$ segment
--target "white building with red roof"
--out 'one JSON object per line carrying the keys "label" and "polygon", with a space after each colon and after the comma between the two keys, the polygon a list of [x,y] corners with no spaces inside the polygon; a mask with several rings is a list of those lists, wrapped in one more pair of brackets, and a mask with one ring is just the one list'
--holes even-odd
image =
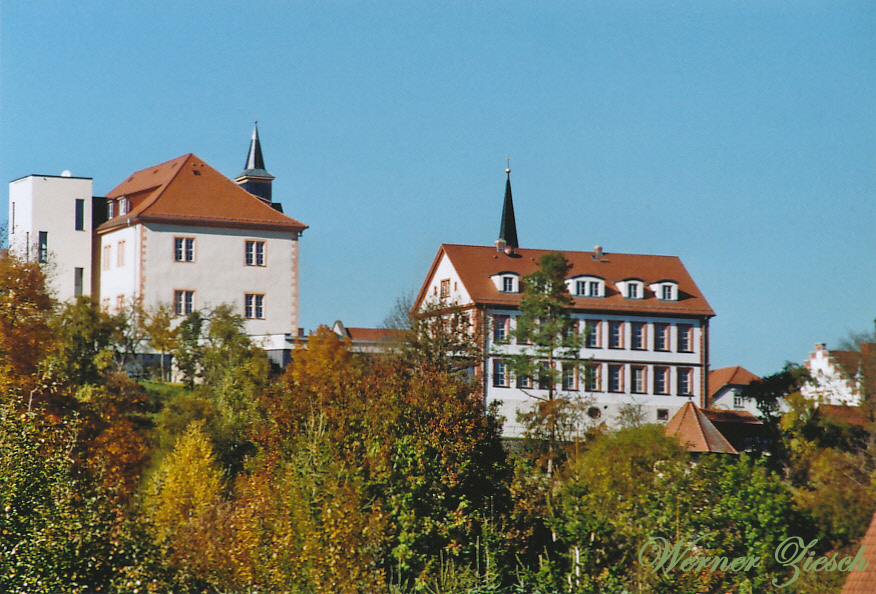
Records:
{"label": "white building with red roof", "polygon": [[586,375],[571,365],[556,390],[588,402],[588,415],[595,420],[614,423],[622,410],[636,407],[648,422],[666,422],[687,401],[705,407],[709,358],[709,319],[716,315],[678,257],[609,253],[597,248],[593,251],[551,250],[520,248],[517,241],[509,174],[499,237],[494,246],[441,245],[414,303],[414,311],[422,311],[437,303],[473,312],[474,319],[489,329],[484,344],[485,362],[479,372],[487,404],[498,401],[505,420],[504,435],[518,437],[524,428],[517,422],[517,412],[527,410],[548,391],[529,385],[525,378],[513,378],[503,358],[524,348],[508,340],[519,316],[522,278],[537,270],[539,258],[550,251],[561,251],[572,266],[566,282],[573,300],[571,312],[586,340],[580,354],[589,371]]}
{"label": "white building with red roof", "polygon": [[104,197],[91,197],[91,178],[31,176],[10,183],[10,244],[26,258],[38,258],[54,267],[53,285],[60,300],[89,293],[108,310],[117,310],[138,299],[146,307],[170,303],[178,316],[228,303],[244,317],[248,334],[266,337],[275,350],[298,335],[299,238],[307,226],[283,213],[280,205],[271,201],[272,176],[265,169],[257,128],[253,131],[246,167],[234,182],[191,153],[133,173]]}
{"label": "white building with red roof", "polygon": [[756,403],[750,399],[742,398],[742,389],[752,382],[762,379],[741,366],[732,366],[713,370],[709,374],[709,393],[708,406],[716,409],[746,411],[754,415],[759,415]]}

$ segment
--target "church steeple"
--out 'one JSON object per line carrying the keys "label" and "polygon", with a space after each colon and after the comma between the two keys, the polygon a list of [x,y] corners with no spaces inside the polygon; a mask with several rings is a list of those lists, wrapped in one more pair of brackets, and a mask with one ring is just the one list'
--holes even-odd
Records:
{"label": "church steeple", "polygon": [[497,251],[503,251],[507,248],[515,249],[519,248],[510,181],[510,159],[509,164],[506,170],[507,177],[505,191],[504,201],[500,225],[499,236],[495,243]]}
{"label": "church steeple", "polygon": [[244,171],[234,180],[245,190],[269,203],[272,203],[272,182],[275,178],[265,168],[258,132],[257,122],[255,122],[254,128]]}

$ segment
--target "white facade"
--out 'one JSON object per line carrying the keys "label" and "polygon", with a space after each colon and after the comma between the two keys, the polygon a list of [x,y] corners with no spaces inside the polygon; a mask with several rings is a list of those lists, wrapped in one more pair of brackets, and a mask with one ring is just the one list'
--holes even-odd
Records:
{"label": "white facade", "polygon": [[8,232],[10,250],[19,257],[28,261],[37,261],[44,264],[50,289],[59,301],[66,301],[79,294],[92,294],[92,179],[62,176],[32,175],[10,182]]}
{"label": "white facade", "polygon": [[714,393],[709,404],[709,408],[724,410],[743,411],[748,412],[756,416],[760,414],[755,400],[741,398],[741,391],[744,386],[734,385],[725,385]]}
{"label": "white facade", "polygon": [[[701,403],[703,378],[702,353],[699,346],[704,332],[700,320],[642,316],[607,315],[596,313],[573,312],[572,316],[578,323],[579,332],[584,335],[588,322],[594,346],[582,348],[580,352],[582,367],[569,369],[570,378],[559,380],[554,393],[567,395],[578,400],[585,407],[587,416],[594,422],[605,422],[610,425],[616,424],[624,407],[639,407],[645,422],[665,422],[688,401]],[[486,367],[485,390],[487,403],[500,401],[500,414],[505,417],[504,436],[519,437],[524,429],[517,421],[517,412],[529,409],[537,399],[544,399],[549,391],[535,386],[522,389],[516,379],[507,375],[501,378],[502,355],[526,352],[526,346],[496,341],[498,328],[505,322],[504,335],[516,328],[516,319],[519,313],[516,309],[486,309],[485,313],[490,323],[486,341],[488,357]],[[634,324],[644,330],[644,348],[633,348],[632,335]],[[668,350],[659,350],[655,343],[657,327],[668,333]],[[619,326],[620,346],[610,347],[610,327]],[[679,351],[679,333],[688,333],[690,351]],[[563,360],[556,360],[556,370],[563,371]],[[587,374],[592,374],[592,384],[588,385]]]}
{"label": "white facade", "polygon": [[855,406],[859,404],[860,391],[856,378],[850,377],[840,366],[823,344],[816,344],[815,349],[804,364],[809,371],[814,381],[814,385],[806,384],[801,388],[801,393],[804,397],[815,399],[824,404],[845,404]]}
{"label": "white facade", "polygon": [[[298,320],[297,304],[298,232],[255,230],[144,223],[107,231],[99,236],[100,272],[100,294],[103,305],[112,308],[138,297],[146,307],[165,303],[174,306],[180,316],[190,311],[230,304],[244,317],[247,333],[252,335],[297,334]],[[251,247],[249,265],[247,261],[248,242]],[[181,240],[183,253],[176,253]]]}

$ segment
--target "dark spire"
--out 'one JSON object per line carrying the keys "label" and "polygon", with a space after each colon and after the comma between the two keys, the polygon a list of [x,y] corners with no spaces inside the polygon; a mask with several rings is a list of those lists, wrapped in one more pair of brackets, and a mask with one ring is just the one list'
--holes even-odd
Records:
{"label": "dark spire", "polygon": [[272,189],[271,185],[274,178],[265,168],[263,156],[258,133],[257,122],[255,122],[254,128],[244,171],[238,175],[235,181],[244,189],[270,203],[272,199]]}
{"label": "dark spire", "polygon": [[257,122],[256,120],[254,127],[247,159],[245,167],[245,170],[260,170],[265,171],[265,167],[258,133]]}
{"label": "dark spire", "polygon": [[510,181],[510,159],[509,166],[506,170],[507,177],[505,191],[504,201],[500,226],[499,237],[495,242],[498,250],[503,250],[507,247],[514,249],[519,248],[515,218],[513,206],[512,193]]}

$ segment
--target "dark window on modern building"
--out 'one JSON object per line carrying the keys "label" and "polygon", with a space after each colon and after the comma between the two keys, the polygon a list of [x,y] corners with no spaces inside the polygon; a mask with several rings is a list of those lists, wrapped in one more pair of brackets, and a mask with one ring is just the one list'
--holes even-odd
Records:
{"label": "dark window on modern building", "polygon": [[84,230],[84,215],[85,199],[75,199],[75,230],[80,231]]}
{"label": "dark window on modern building", "polygon": [[46,263],[48,259],[48,243],[47,239],[48,233],[44,231],[39,231],[38,258],[38,263]]}

